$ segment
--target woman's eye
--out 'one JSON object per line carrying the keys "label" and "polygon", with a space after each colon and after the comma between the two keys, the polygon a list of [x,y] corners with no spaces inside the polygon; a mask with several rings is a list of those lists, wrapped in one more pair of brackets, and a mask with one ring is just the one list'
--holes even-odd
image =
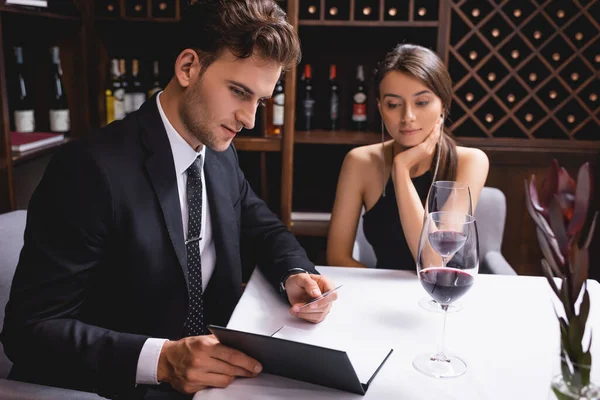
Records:
{"label": "woman's eye", "polygon": [[421,101],[416,103],[418,107],[419,106],[425,106],[429,104],[429,101]]}
{"label": "woman's eye", "polygon": [[400,104],[388,103],[387,107],[390,109],[394,109],[400,106]]}

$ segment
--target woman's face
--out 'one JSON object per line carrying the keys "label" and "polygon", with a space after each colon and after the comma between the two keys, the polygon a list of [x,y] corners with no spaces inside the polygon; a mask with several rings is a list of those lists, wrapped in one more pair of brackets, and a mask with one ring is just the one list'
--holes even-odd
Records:
{"label": "woman's face", "polygon": [[378,106],[388,132],[402,147],[414,147],[425,140],[439,120],[443,110],[441,99],[436,95],[421,81],[407,74],[397,71],[390,71],[384,77],[380,86],[380,96]]}

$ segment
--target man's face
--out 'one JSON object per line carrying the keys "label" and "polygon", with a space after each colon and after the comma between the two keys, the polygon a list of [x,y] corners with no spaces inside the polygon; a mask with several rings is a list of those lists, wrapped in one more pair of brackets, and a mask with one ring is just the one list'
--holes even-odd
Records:
{"label": "man's face", "polygon": [[224,151],[229,147],[232,140],[242,128],[250,129],[254,127],[257,108],[266,98],[270,97],[281,72],[281,66],[270,60],[265,60],[255,56],[243,59],[236,58],[229,50],[225,50],[220,57],[206,68],[201,76],[197,74],[191,77],[189,86],[184,91],[180,112],[181,118],[186,129],[200,142],[215,151]]}

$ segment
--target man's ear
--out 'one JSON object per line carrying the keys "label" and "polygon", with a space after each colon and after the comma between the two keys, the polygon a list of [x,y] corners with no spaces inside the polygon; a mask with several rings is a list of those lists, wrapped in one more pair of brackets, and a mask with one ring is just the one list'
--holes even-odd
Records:
{"label": "man's ear", "polygon": [[191,84],[193,77],[199,76],[201,65],[198,54],[193,49],[184,49],[178,56],[175,63],[175,69],[174,74],[181,87],[187,87]]}

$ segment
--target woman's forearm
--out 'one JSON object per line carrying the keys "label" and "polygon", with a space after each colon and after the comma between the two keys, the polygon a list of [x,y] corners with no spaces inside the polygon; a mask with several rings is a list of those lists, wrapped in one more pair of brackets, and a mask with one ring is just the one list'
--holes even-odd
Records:
{"label": "woman's forearm", "polygon": [[417,191],[410,177],[410,173],[407,169],[400,166],[394,166],[394,185],[401,225],[404,233],[405,238],[414,260],[416,260],[418,251],[418,246],[421,232],[423,225],[424,209]]}
{"label": "woman's forearm", "polygon": [[358,268],[367,268],[367,266],[362,264],[358,261],[351,257],[343,257],[329,256],[328,254],[327,261],[327,265],[332,266],[338,266]]}

